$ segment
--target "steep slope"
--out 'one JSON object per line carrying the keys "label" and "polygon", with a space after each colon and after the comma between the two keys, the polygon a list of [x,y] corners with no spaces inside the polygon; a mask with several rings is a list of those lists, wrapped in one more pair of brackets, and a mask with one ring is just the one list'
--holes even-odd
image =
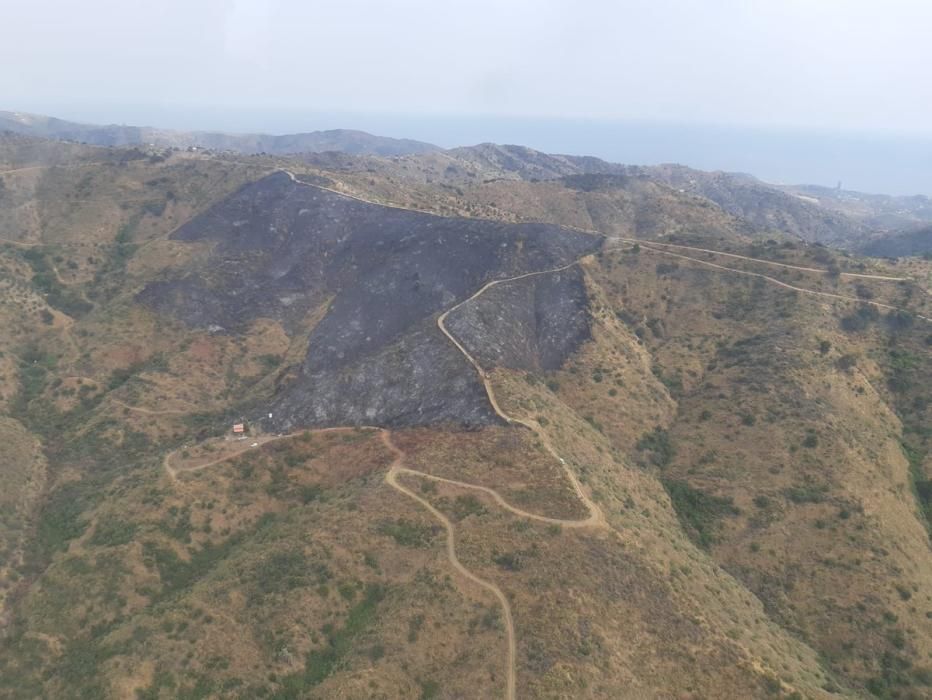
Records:
{"label": "steep slope", "polygon": [[688,232],[716,239],[753,236],[770,233],[728,213],[706,198],[679,191],[644,174],[632,175],[605,173],[590,174],[577,172],[554,179],[522,179],[513,172],[489,170],[445,153],[422,156],[409,156],[397,159],[355,158],[340,154],[318,154],[301,159],[307,164],[331,173],[329,186],[377,200],[440,213],[521,222],[546,222],[600,232],[606,235],[651,238]]}
{"label": "steep slope", "polygon": [[[849,293],[850,302],[826,305],[817,298],[756,279],[646,248],[639,255],[608,256],[597,280],[613,306],[641,335],[654,360],[654,370],[678,399],[675,415],[642,434],[631,453],[656,470],[690,536],[761,599],[770,617],[820,651],[837,674],[879,696],[922,697],[929,682],[926,654],[932,645],[932,630],[920,601],[931,601],[928,526],[921,490],[929,472],[926,401],[904,393],[915,380],[927,385],[932,369],[925,339],[932,330],[927,322],[899,324],[891,311],[885,324],[871,311],[858,312],[857,296]],[[886,285],[901,299],[896,282],[869,282],[874,300]],[[859,314],[874,319],[855,332],[850,319]],[[802,288],[817,289],[817,277],[795,283]],[[606,422],[605,434],[615,436]]]}
{"label": "steep slope", "polygon": [[523,146],[485,143],[474,146],[451,149],[446,152],[451,157],[474,168],[490,177],[508,177],[527,180],[540,179],[555,179],[569,175],[586,173],[591,174],[616,173],[622,170],[624,166],[615,165],[598,159],[546,154]]}

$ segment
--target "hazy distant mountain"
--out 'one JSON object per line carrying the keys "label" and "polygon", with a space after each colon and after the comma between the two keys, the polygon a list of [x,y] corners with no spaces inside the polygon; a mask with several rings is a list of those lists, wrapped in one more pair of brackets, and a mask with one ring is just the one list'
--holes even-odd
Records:
{"label": "hazy distant mountain", "polygon": [[861,253],[877,257],[901,257],[919,255],[932,253],[932,225],[916,229],[894,233],[869,242],[860,249]]}
{"label": "hazy distant mountain", "polygon": [[898,196],[879,194],[870,194],[856,191],[831,188],[815,185],[780,186],[783,191],[824,207],[838,211],[846,215],[859,219],[872,226],[884,229],[897,229],[919,223],[932,223],[932,199],[924,195]]}
{"label": "hazy distant mountain", "polygon": [[492,176],[511,177],[527,180],[538,180],[555,179],[571,175],[584,174],[611,174],[623,172],[625,166],[610,163],[597,158],[547,154],[524,146],[484,143],[473,146],[450,149],[446,153],[473,168]]}
{"label": "hazy distant mountain", "polygon": [[924,196],[898,197],[858,193],[808,185],[784,186],[770,185],[748,174],[703,171],[680,165],[634,166],[611,163],[594,157],[546,154],[523,146],[488,143],[446,150],[425,142],[376,136],[362,131],[337,130],[281,135],[186,131],[119,125],[90,125],[21,112],[0,112],[0,129],[26,135],[107,146],[148,145],[185,148],[195,146],[215,150],[278,155],[304,153],[338,152],[354,156],[409,156],[419,160],[415,168],[398,170],[397,175],[407,178],[418,172],[431,173],[429,181],[446,181],[453,184],[465,178],[517,180],[528,181],[551,180],[580,175],[614,175],[642,178],[710,200],[730,215],[740,217],[761,230],[794,235],[805,240],[852,248],[879,244],[879,237],[932,221],[932,200]]}
{"label": "hazy distant mountain", "polygon": [[871,227],[844,213],[787,193],[748,174],[698,171],[684,166],[667,164],[645,168],[630,168],[634,172],[642,172],[677,189],[706,197],[716,203],[729,213],[743,218],[764,229],[778,230],[807,240],[845,246],[855,244],[870,234]]}
{"label": "hazy distant mountain", "polygon": [[439,150],[438,146],[418,141],[377,136],[361,131],[342,129],[283,135],[253,134],[231,134],[220,132],[185,131],[121,125],[95,125],[66,121],[52,117],[16,112],[0,112],[0,131],[7,131],[34,136],[106,146],[117,146],[150,144],[165,147],[198,147],[247,153],[263,152],[277,155],[306,152],[339,151],[354,154],[368,154],[386,156],[426,153]]}
{"label": "hazy distant mountain", "polygon": [[[491,179],[550,180],[586,175],[611,175],[648,180],[710,200],[727,213],[745,220],[760,230],[794,235],[805,240],[861,250],[868,255],[891,256],[917,255],[932,250],[932,200],[924,196],[897,196],[873,194],[808,185],[781,186],[764,182],[749,174],[703,171],[680,165],[634,166],[611,163],[598,158],[547,154],[522,146],[484,143],[445,151],[461,168],[447,167],[442,175],[455,180],[465,174]],[[602,189],[612,181],[602,179],[597,182]],[[917,224],[926,226],[915,231]]]}
{"label": "hazy distant mountain", "polygon": [[843,212],[783,191],[750,175],[738,173],[707,172],[675,164],[652,166],[629,166],[610,163],[597,158],[546,154],[522,146],[482,144],[476,146],[455,149],[445,152],[478,169],[487,177],[514,177],[527,180],[560,178],[575,175],[618,175],[648,179],[668,186],[682,192],[701,196],[715,203],[729,214],[745,219],[760,229],[779,231],[807,240],[843,245],[853,245],[867,238],[873,230],[870,226]]}

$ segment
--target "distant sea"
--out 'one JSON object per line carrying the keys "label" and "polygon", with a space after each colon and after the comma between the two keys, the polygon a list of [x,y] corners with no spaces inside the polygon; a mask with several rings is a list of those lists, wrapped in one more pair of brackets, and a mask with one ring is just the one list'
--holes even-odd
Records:
{"label": "distant sea", "polygon": [[417,139],[448,147],[490,142],[525,145],[545,152],[595,156],[611,161],[629,164],[679,163],[704,170],[719,170],[750,173],[766,181],[781,184],[814,184],[875,193],[932,195],[932,137],[801,129],[777,129],[665,123],[472,116],[421,116],[392,114],[256,110],[102,106],[89,110],[33,110],[62,118],[99,123],[121,123],[169,128],[246,132],[285,133],[340,128],[359,129],[379,135]]}

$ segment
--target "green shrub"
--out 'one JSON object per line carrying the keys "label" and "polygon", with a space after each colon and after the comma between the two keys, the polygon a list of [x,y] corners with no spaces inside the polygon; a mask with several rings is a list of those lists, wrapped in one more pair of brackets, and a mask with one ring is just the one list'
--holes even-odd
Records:
{"label": "green shrub", "polygon": [[70,541],[82,535],[85,531],[88,524],[83,516],[85,510],[90,506],[86,494],[78,482],[66,484],[52,492],[43,509],[38,525],[38,550],[48,559],[56,552],[66,549]]}
{"label": "green shrub", "polygon": [[351,650],[356,639],[373,623],[378,606],[386,594],[384,589],[377,585],[370,585],[366,589],[362,600],[350,609],[343,627],[335,631],[331,626],[324,627],[327,638],[325,646],[319,649],[312,649],[307,654],[303,671],[287,675],[281,679],[279,690],[272,696],[274,700],[295,700],[306,697],[308,692],[326,679]]}
{"label": "green shrub", "polygon": [[257,604],[266,596],[285,593],[298,588],[308,588],[326,583],[333,575],[325,564],[309,559],[300,548],[288,551],[277,551],[266,555],[251,570],[248,576],[253,588],[250,598],[251,603]]}
{"label": "green shrub", "polygon": [[651,451],[651,461],[660,468],[669,465],[675,455],[675,449],[670,439],[668,432],[658,426],[652,431],[644,434],[638,441],[636,445],[637,449],[641,451]]}
{"label": "green shrub", "polygon": [[854,312],[842,318],[840,324],[842,329],[848,332],[859,332],[867,329],[871,324],[880,318],[880,314],[877,308],[872,305],[863,304]]}
{"label": "green shrub", "polygon": [[845,354],[838,358],[835,365],[841,370],[846,371],[856,366],[857,364],[857,356],[853,354]]}
{"label": "green shrub", "polygon": [[89,541],[92,545],[109,547],[123,545],[132,541],[137,530],[137,526],[133,523],[128,522],[116,517],[111,516],[100,518],[96,524],[94,531]]}
{"label": "green shrub", "polygon": [[815,503],[819,503],[823,502],[828,491],[828,485],[821,485],[805,484],[791,487],[784,489],[783,493],[789,500],[796,504]]}
{"label": "green shrub", "polygon": [[684,481],[666,479],[662,481],[679,520],[689,536],[701,547],[707,549],[713,544],[720,519],[741,513],[730,497],[718,497],[694,488]]}
{"label": "green shrub", "polygon": [[500,567],[509,571],[517,571],[523,568],[523,559],[520,552],[510,552],[493,555],[493,561]]}
{"label": "green shrub", "polygon": [[915,322],[915,318],[913,314],[904,310],[895,310],[888,313],[885,318],[886,323],[892,332],[897,332],[906,330],[912,327]]}
{"label": "green shrub", "polygon": [[460,495],[455,498],[451,508],[454,519],[461,520],[471,515],[482,515],[487,511],[476,496],[469,494],[467,495]]}
{"label": "green shrub", "polygon": [[754,497],[753,502],[755,506],[761,509],[765,509],[769,507],[772,503],[771,499],[765,495],[758,495]]}
{"label": "green shrub", "polygon": [[403,518],[399,518],[393,522],[385,522],[379,525],[378,530],[380,534],[387,535],[393,538],[397,544],[409,547],[428,547],[436,532],[436,527],[416,523]]}
{"label": "green shrub", "polygon": [[282,361],[282,357],[274,354],[264,354],[256,358],[265,371],[272,371],[280,365]]}
{"label": "green shrub", "polygon": [[302,504],[306,505],[318,499],[324,491],[319,485],[302,485],[298,490],[300,501],[301,499]]}
{"label": "green shrub", "polygon": [[208,544],[192,554],[189,561],[182,560],[173,549],[164,548],[152,542],[143,543],[143,552],[146,560],[155,564],[159,572],[162,588],[161,593],[163,597],[171,596],[190,587],[210,573],[220,562],[227,558],[237,544],[242,540],[242,536],[235,536],[218,545]]}
{"label": "green shrub", "polygon": [[439,696],[441,688],[440,684],[436,681],[431,679],[427,679],[419,681],[420,689],[421,691],[419,696],[420,700],[433,700]]}
{"label": "green shrub", "polygon": [[32,269],[33,273],[31,281],[34,287],[45,296],[46,302],[52,307],[57,309],[70,316],[77,318],[83,316],[94,307],[70,289],[60,283],[52,265],[47,259],[47,253],[39,248],[33,248],[21,253],[23,257]]}

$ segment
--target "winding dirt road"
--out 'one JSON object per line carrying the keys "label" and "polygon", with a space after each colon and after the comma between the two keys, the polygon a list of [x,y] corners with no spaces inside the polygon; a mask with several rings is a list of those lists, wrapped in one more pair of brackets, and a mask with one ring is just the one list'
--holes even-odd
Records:
{"label": "winding dirt road", "polygon": [[117,398],[110,397],[111,402],[131,411],[149,415],[170,415],[175,414],[180,415],[193,413],[195,409],[150,409],[131,405]]}
{"label": "winding dirt road", "polygon": [[[521,516],[548,522],[573,525],[575,521],[562,521],[532,514],[512,506],[494,490],[472,484],[444,479],[404,467],[405,453],[395,445],[391,438],[391,430],[369,426],[356,427],[336,427],[316,430],[312,433],[341,432],[359,430],[378,431],[385,447],[393,454],[394,458],[384,479],[389,486],[415,501],[429,512],[442,524],[446,531],[446,551],[448,560],[455,571],[484,590],[493,594],[502,608],[508,648],[506,671],[506,700],[514,700],[516,696],[515,662],[516,656],[516,643],[515,628],[511,608],[506,596],[496,584],[481,578],[469,570],[460,562],[456,553],[454,526],[448,518],[425,499],[398,482],[398,475],[404,474],[446,482],[459,486],[483,491],[508,510]],[[178,473],[189,473],[202,470],[232,459],[254,448],[251,444],[257,442],[261,445],[277,440],[292,438],[306,432],[302,430],[291,434],[250,439],[250,443],[241,449],[196,466],[182,469],[175,468],[171,463],[171,458],[178,450],[166,454],[163,459],[163,468],[172,483],[178,485]]]}
{"label": "winding dirt road", "polygon": [[[550,522],[557,522],[574,527],[608,527],[601,510],[584,491],[575,474],[555,450],[546,434],[537,423],[513,417],[504,412],[498,403],[487,372],[446,327],[445,322],[449,314],[474,300],[494,286],[540,275],[557,273],[578,265],[587,255],[568,264],[552,269],[524,274],[504,279],[492,281],[486,284],[470,297],[449,309],[438,317],[437,324],[441,332],[455,345],[474,368],[483,384],[489,401],[495,413],[507,423],[513,425],[519,425],[532,431],[540,439],[546,450],[559,463],[560,467],[569,480],[577,496],[583,503],[589,512],[589,517],[581,521],[551,519]],[[522,514],[521,510],[505,505],[508,509],[515,513]],[[542,519],[539,515],[535,519]]]}
{"label": "winding dirt road", "polygon": [[[760,278],[781,287],[802,293],[825,298],[868,305],[887,310],[904,312],[927,322],[932,322],[932,318],[917,313],[900,307],[857,297],[813,290],[789,284],[770,276],[745,270],[727,267],[719,264],[666,250],[652,247],[651,242],[635,241],[644,250],[659,254],[689,261],[715,269],[745,276]],[[902,281],[898,278],[875,277],[878,279],[884,279]],[[752,261],[760,262],[753,258],[745,258]],[[827,275],[827,271],[822,271]]]}
{"label": "winding dirt road", "polygon": [[16,168],[4,170],[0,171],[0,175],[3,175],[36,170],[46,169],[55,166],[45,165],[35,165],[33,166],[27,166]]}
{"label": "winding dirt road", "polygon": [[[176,452],[183,451],[184,446],[166,454],[163,459],[163,468],[173,483],[177,483],[177,474],[182,473],[196,472],[232,459],[250,450],[275,441],[297,437],[307,432],[318,434],[334,432],[347,432],[359,430],[368,431],[383,431],[384,429],[372,426],[341,426],[337,427],[323,428],[310,431],[304,429],[286,434],[250,437],[243,440],[244,446],[240,449],[203,464],[185,468],[176,468],[171,465],[170,459]],[[253,443],[258,443],[254,448]]]}
{"label": "winding dirt road", "polygon": [[[516,633],[510,603],[501,589],[494,583],[480,578],[462,565],[457,556],[455,546],[455,531],[452,522],[441,512],[425,499],[398,482],[397,476],[403,473],[432,478],[428,475],[402,467],[405,454],[392,442],[390,431],[382,430],[381,435],[384,444],[396,456],[385,478],[386,483],[396,490],[414,500],[431,513],[446,529],[446,551],[449,562],[459,574],[494,595],[502,608],[507,640],[506,689],[505,696],[507,700],[514,700],[516,696]],[[470,488],[478,488],[494,494],[493,490],[462,483],[458,484]],[[496,493],[494,498],[501,503],[505,502]]]}
{"label": "winding dirt road", "polygon": [[[714,255],[750,261],[751,262],[800,271],[828,274],[827,269],[799,266],[732,253],[684,245],[648,240],[635,239],[620,237],[607,237],[606,241],[619,241],[634,244],[636,243],[649,246],[662,246],[707,253]],[[840,272],[839,276],[888,281],[915,281],[911,278],[877,275],[862,273]]]}
{"label": "winding dirt road", "polygon": [[519,517],[550,524],[555,524],[569,528],[591,527],[595,525],[590,518],[582,520],[571,520],[549,517],[533,513],[512,505],[505,500],[498,492],[491,488],[434,475],[400,466],[397,471],[437,482],[479,491],[489,496],[503,509]]}

